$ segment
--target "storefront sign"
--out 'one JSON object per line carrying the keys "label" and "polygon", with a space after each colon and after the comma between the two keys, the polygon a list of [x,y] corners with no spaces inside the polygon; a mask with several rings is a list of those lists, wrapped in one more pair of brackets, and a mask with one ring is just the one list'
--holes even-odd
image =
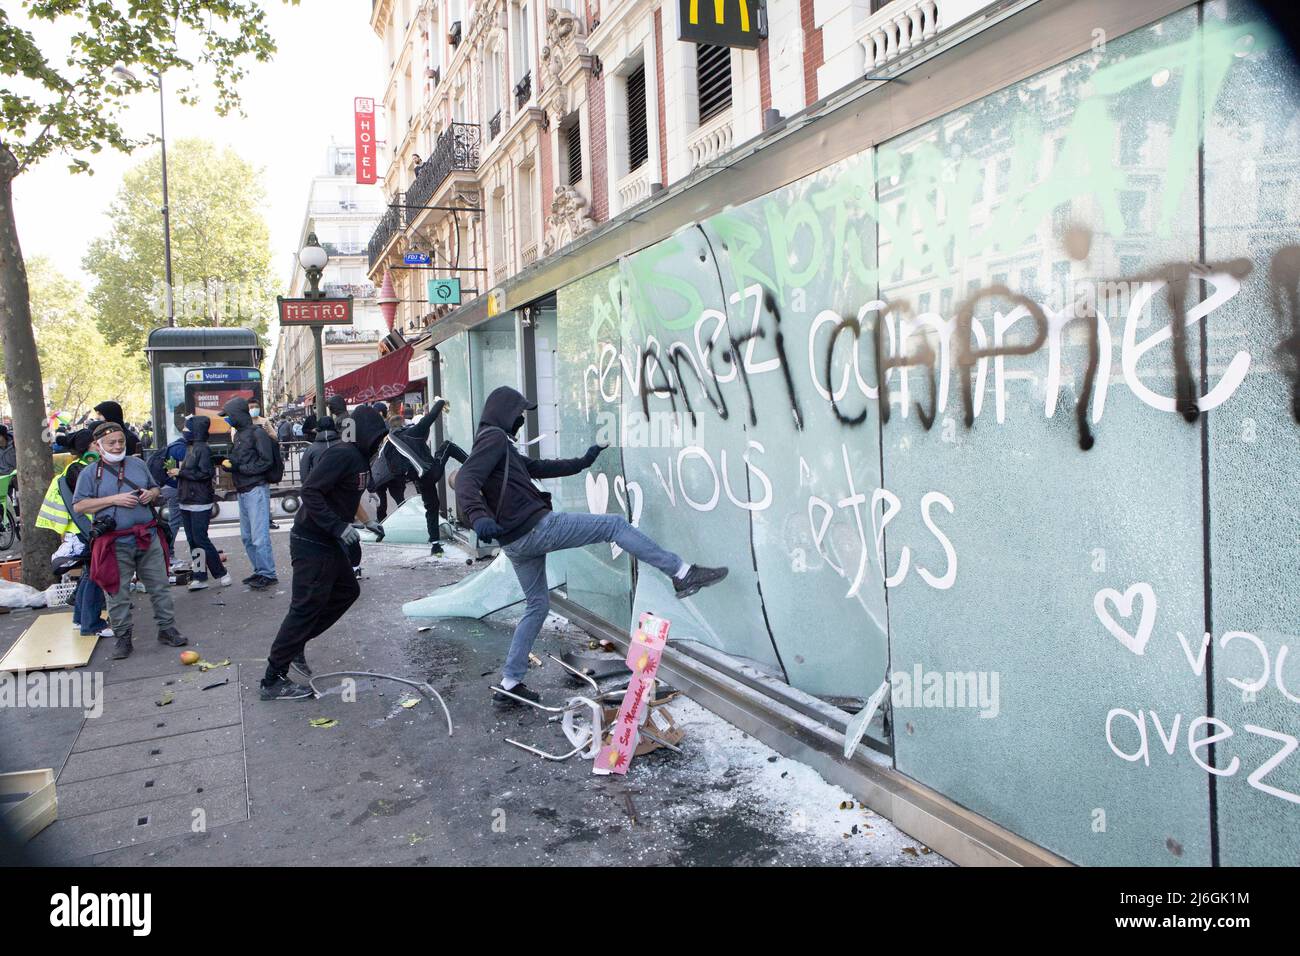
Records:
{"label": "storefront sign", "polygon": [[767,35],[766,12],[760,0],[679,0],[679,39],[689,42],[752,49]]}

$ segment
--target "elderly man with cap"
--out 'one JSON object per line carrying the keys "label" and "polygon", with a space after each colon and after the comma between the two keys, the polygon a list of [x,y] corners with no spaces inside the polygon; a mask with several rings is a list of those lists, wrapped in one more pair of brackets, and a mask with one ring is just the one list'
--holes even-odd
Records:
{"label": "elderly man with cap", "polygon": [[85,466],[77,480],[72,505],[76,514],[93,514],[90,574],[107,596],[110,625],[116,637],[113,659],[123,659],[133,652],[133,633],[130,582],[132,575],[138,576],[151,600],[160,643],[172,647],[187,645],[187,640],[176,630],[174,608],[169,590],[165,542],[159,531],[154,504],[160,496],[159,486],[142,460],[127,455],[127,435],[121,424],[109,421],[97,425],[92,435],[101,459]]}

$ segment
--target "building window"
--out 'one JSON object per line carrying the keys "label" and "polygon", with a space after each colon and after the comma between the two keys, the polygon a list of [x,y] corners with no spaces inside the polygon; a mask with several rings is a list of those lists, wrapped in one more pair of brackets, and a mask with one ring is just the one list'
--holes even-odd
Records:
{"label": "building window", "polygon": [[644,63],[628,76],[626,83],[628,124],[629,172],[637,169],[645,163],[648,157],[648,133],[646,91],[645,82],[646,76]]}
{"label": "building window", "polygon": [[730,108],[732,101],[731,78],[731,55],[729,47],[706,44],[697,44],[697,65],[698,117],[701,125]]}
{"label": "building window", "polygon": [[519,247],[524,250],[533,243],[533,166],[520,168],[518,176],[517,208],[518,218]]}
{"label": "building window", "polygon": [[562,131],[562,135],[565,146],[566,159],[564,164],[567,171],[567,185],[575,186],[581,181],[583,172],[580,124],[578,115],[574,115],[570,123]]}

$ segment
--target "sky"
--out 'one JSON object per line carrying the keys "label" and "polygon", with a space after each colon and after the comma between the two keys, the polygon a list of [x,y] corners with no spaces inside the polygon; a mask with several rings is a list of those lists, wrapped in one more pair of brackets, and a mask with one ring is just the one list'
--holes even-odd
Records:
{"label": "sky", "polygon": [[[370,3],[365,0],[304,0],[295,8],[274,0],[263,0],[269,29],[279,49],[269,64],[254,63],[239,87],[246,117],[216,115],[214,95],[202,91],[198,106],[184,106],[171,94],[166,101],[166,141],[199,136],[231,148],[263,171],[266,200],[262,211],[269,225],[275,276],[288,288],[312,177],[322,170],[331,136],[342,145],[352,142],[354,96],[381,97],[386,75],[381,65],[381,43],[369,24]],[[89,242],[110,232],[106,214],[126,171],[158,148],[155,144],[129,155],[110,150],[86,156],[95,168],[95,175],[69,173],[66,158],[54,154],[15,180],[15,213],[24,256],[48,255],[61,271],[90,285],[80,263]],[[158,132],[159,104],[156,92],[143,92],[134,97],[123,123],[128,136],[141,138]],[[43,34],[14,10],[13,19],[33,30],[44,51]],[[182,84],[179,76],[164,83],[172,92]]]}

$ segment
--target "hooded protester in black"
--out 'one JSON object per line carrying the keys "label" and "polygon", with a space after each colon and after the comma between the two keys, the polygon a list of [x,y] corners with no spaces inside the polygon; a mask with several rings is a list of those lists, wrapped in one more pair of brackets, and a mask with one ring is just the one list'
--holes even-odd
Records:
{"label": "hooded protester in black", "polygon": [[120,404],[114,401],[108,400],[100,403],[94,407],[94,411],[98,413],[105,421],[117,423],[123,427],[127,444],[126,451],[128,455],[138,455],[141,448],[140,439],[132,429],[126,427],[124,420],[124,414]]}
{"label": "hooded protester in black", "polygon": [[[311,672],[304,654],[305,644],[335,624],[361,594],[348,551],[359,541],[353,522],[368,480],[370,462],[388,431],[381,417],[372,409],[362,407],[353,412],[352,441],[337,441],[320,454],[303,485],[302,502],[289,538],[293,573],[291,604],[270,650],[266,672],[259,689],[262,700],[306,699],[314,695],[310,689],[288,679],[291,664],[297,678],[310,680]],[[383,533],[378,525],[371,529]]]}
{"label": "hooded protester in black", "polygon": [[478,530],[478,522],[485,517],[495,523],[500,532],[491,536],[503,546],[523,537],[551,510],[551,495],[535,486],[532,479],[556,478],[574,475],[591,466],[599,453],[599,446],[594,446],[581,458],[545,460],[528,458],[514,447],[513,438],[525,421],[524,413],[538,406],[509,386],[501,386],[492,391],[486,400],[472,450],[456,476],[456,501],[462,520]]}
{"label": "hooded protester in black", "polygon": [[210,448],[207,442],[211,420],[203,414],[189,417],[186,423],[186,429],[189,433],[187,448],[178,470],[178,502],[182,505],[212,504],[215,500],[213,481],[216,474]]}
{"label": "hooded protester in black", "polygon": [[325,450],[340,440],[340,436],[334,421],[331,417],[327,416],[319,420],[312,443],[302,454],[299,463],[300,480],[305,482],[309,475],[314,464]]}
{"label": "hooded protester in black", "polygon": [[430,411],[417,422],[393,431],[384,445],[373,469],[376,492],[381,494],[381,508],[386,502],[382,497],[383,489],[408,480],[415,483],[424,504],[427,533],[434,554],[441,553],[439,484],[443,479],[447,460],[452,457],[463,464],[467,459],[466,453],[451,441],[443,441],[436,453],[429,450],[431,428],[448,403],[439,397]]}
{"label": "hooded protester in black", "polygon": [[340,537],[354,519],[369,478],[370,463],[387,433],[385,422],[373,409],[361,406],[353,414],[353,441],[336,441],[316,456],[310,467],[310,475],[303,480],[302,505],[295,518],[294,533],[321,542],[332,542]]}
{"label": "hooded protester in black", "polygon": [[229,400],[221,411],[230,421],[236,431],[228,457],[231,463],[231,471],[236,491],[243,494],[259,485],[267,483],[267,474],[274,464],[276,452],[272,438],[263,428],[254,426],[247,400],[237,397]]}

